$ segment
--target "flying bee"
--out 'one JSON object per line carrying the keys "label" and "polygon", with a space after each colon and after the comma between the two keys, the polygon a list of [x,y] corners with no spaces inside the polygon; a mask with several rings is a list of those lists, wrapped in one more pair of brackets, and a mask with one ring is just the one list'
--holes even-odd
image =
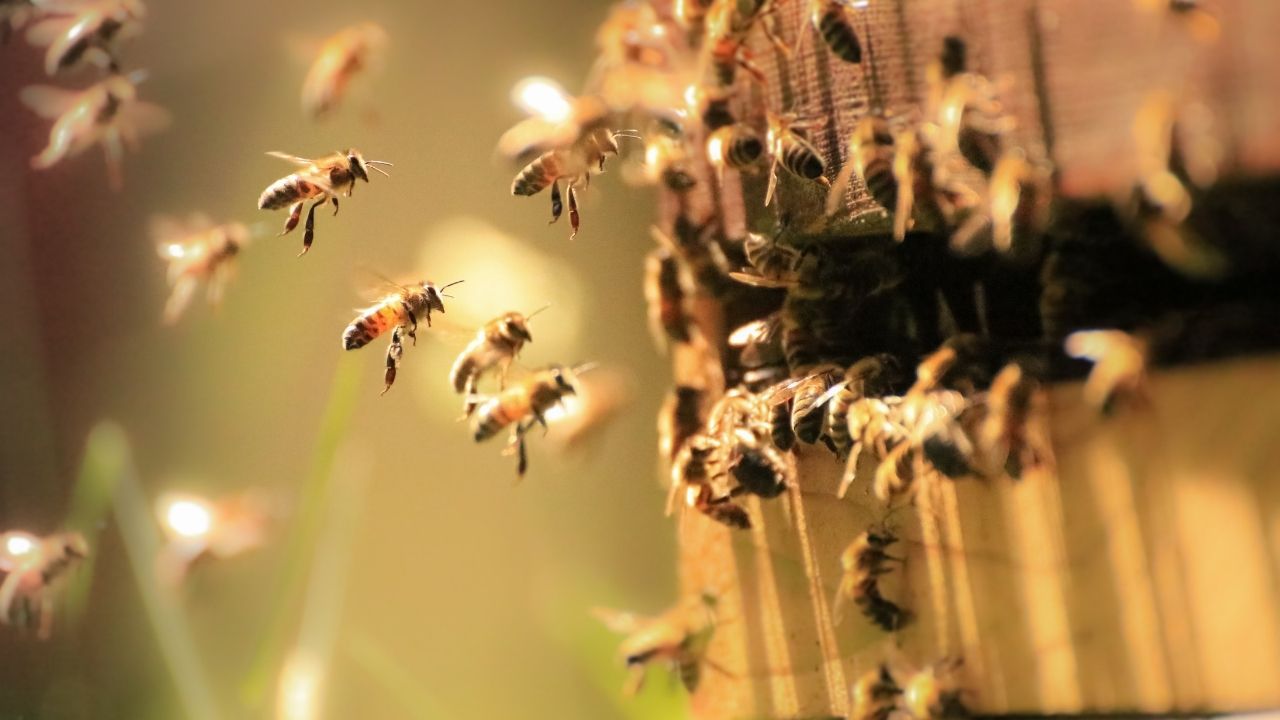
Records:
{"label": "flying bee", "polygon": [[122,187],[122,163],[125,145],[135,150],[141,137],[164,129],[169,124],[169,114],[162,107],[137,99],[137,86],[145,77],[145,72],[135,72],[127,76],[113,75],[82,91],[68,91],[48,86],[27,86],[20,93],[22,101],[38,115],[55,121],[50,131],[48,145],[30,162],[33,168],[46,170],[65,159],[79,155],[95,144],[100,144],[104,150],[110,184],[115,189]]}
{"label": "flying bee", "polygon": [[52,15],[38,22],[27,32],[27,39],[33,45],[47,48],[44,65],[46,73],[51,76],[77,67],[83,64],[92,64],[113,73],[119,72],[115,49],[119,40],[137,34],[146,13],[145,7],[140,0],[92,0],[76,3],[39,0],[34,5]]}
{"label": "flying bee", "polygon": [[898,182],[894,172],[895,151],[893,134],[886,118],[879,114],[869,114],[860,120],[853,130],[848,143],[848,161],[841,170],[827,195],[826,212],[830,216],[839,209],[846,189],[855,174],[862,179],[871,197],[886,210],[897,209]]}
{"label": "flying bee", "polygon": [[[861,62],[863,53],[861,41],[853,27],[847,12],[848,0],[810,0],[809,5],[810,22],[813,28],[821,37],[831,53],[844,62],[857,64]],[[853,3],[854,7],[866,8],[866,0]],[[797,51],[806,34],[801,32],[797,41]]]}
{"label": "flying bee", "polygon": [[309,69],[301,89],[301,101],[304,114],[311,119],[320,119],[339,105],[345,97],[349,83],[355,76],[369,68],[377,53],[381,52],[388,40],[386,31],[375,22],[364,22],[344,28],[326,40]]}
{"label": "flying bee", "polygon": [[796,131],[808,128],[811,124],[798,122],[793,115],[780,115],[769,112],[766,145],[772,159],[768,187],[766,192],[765,205],[770,205],[776,189],[778,166],[782,167],[798,177],[818,182],[829,187],[830,181],[825,177],[826,163],[813,145]]}
{"label": "flying bee", "polygon": [[734,123],[717,128],[708,135],[706,146],[707,158],[721,180],[725,166],[741,171],[754,165],[764,153],[764,143],[758,134],[747,125],[739,123]]}
{"label": "flying bee", "polygon": [[997,86],[984,76],[969,71],[950,77],[943,91],[940,112],[937,151],[941,157],[946,157],[956,149],[967,162],[987,176],[991,174],[1004,149],[1004,137],[1014,126],[1014,118],[1005,114]]}
{"label": "flying bee", "polygon": [[498,369],[499,387],[504,389],[508,369],[527,341],[532,343],[532,337],[527,324],[528,320],[546,308],[544,307],[527,316],[515,311],[505,313],[491,320],[481,327],[476,336],[457,357],[450,371],[449,380],[455,391],[466,396],[465,415],[469,417],[475,408],[474,396],[477,382],[484,373],[494,368]]}
{"label": "flying bee", "polygon": [[513,180],[511,191],[514,196],[531,196],[551,187],[552,224],[559,219],[564,208],[560,188],[561,181],[565,183],[572,231],[569,239],[576,237],[580,224],[576,189],[580,185],[588,187],[592,171],[603,172],[607,156],[618,154],[617,137],[638,137],[625,131],[613,131],[602,128],[590,132],[569,148],[547,151],[525,166]]}
{"label": "flying bee", "polygon": [[971,395],[990,378],[986,360],[989,350],[988,342],[975,334],[959,333],[949,338],[921,361],[916,370],[916,380],[908,391],[907,396],[921,396],[942,387],[947,387],[959,390],[966,395]]}
{"label": "flying bee", "polygon": [[54,593],[71,572],[90,552],[84,536],[76,532],[58,533],[42,538],[21,531],[11,531],[0,535],[0,570],[8,574],[0,585],[0,623],[36,631],[38,639],[45,640],[51,636],[54,607]]}
{"label": "flying bee", "polygon": [[332,201],[335,216],[339,211],[339,192],[350,198],[357,180],[370,181],[367,169],[372,169],[384,175],[389,176],[380,166],[392,166],[388,161],[365,160],[358,150],[349,149],[316,159],[308,159],[274,151],[266,154],[287,161],[303,168],[274,182],[263,191],[258,201],[258,208],[262,210],[276,210],[289,207],[289,215],[280,236],[287,234],[295,229],[301,217],[303,206],[311,200],[305,225],[302,255],[309,251],[314,238],[314,217],[317,207]]}
{"label": "flying bee", "polygon": [[648,663],[662,662],[678,673],[684,687],[691,693],[697,689],[704,665],[723,673],[729,674],[706,656],[707,647],[715,631],[717,599],[712,595],[704,594],[697,598],[689,597],[673,608],[656,617],[648,618],[625,612],[600,608],[593,609],[593,614],[611,630],[627,636],[620,646],[619,653],[631,674],[624,688],[626,695],[634,695],[643,687]]}
{"label": "flying bee", "polygon": [[195,214],[185,222],[167,218],[153,219],[151,233],[160,257],[169,263],[167,277],[171,292],[164,309],[163,319],[166,325],[176,323],[188,305],[200,281],[206,282],[208,303],[216,308],[220,304],[225,287],[234,274],[234,260],[249,241],[249,230],[241,223],[229,223],[215,226],[206,216]]}
{"label": "flying bee", "polygon": [[1115,410],[1118,401],[1141,407],[1149,405],[1147,370],[1150,348],[1147,339],[1117,330],[1083,330],[1067,335],[1064,346],[1067,354],[1072,357],[1094,363],[1083,388],[1085,400],[1104,414],[1109,414]]}
{"label": "flying bee", "polygon": [[438,288],[430,280],[405,286],[390,282],[394,290],[360,313],[345,329],[342,340],[344,349],[351,350],[362,348],[391,328],[392,333],[386,356],[383,395],[389,390],[394,382],[403,352],[403,339],[406,335],[416,344],[416,333],[420,319],[425,320],[427,326],[431,327],[431,311],[445,313],[443,298],[448,296],[442,291],[464,281],[459,280]]}
{"label": "flying bee", "polygon": [[985,403],[986,411],[978,431],[978,436],[985,451],[1013,479],[1020,479],[1025,469],[1039,465],[1047,454],[1033,437],[1028,428],[1041,400],[1039,382],[1015,362],[1006,365],[997,375],[988,390]]}
{"label": "flying bee", "polygon": [[912,716],[918,720],[954,720],[967,717],[968,713],[962,701],[963,690],[960,681],[959,672],[962,662],[960,658],[947,658],[912,675],[903,686],[903,703]]}
{"label": "flying bee", "polygon": [[897,703],[902,692],[886,665],[882,664],[876,669],[870,670],[860,676],[851,688],[851,707],[849,720],[888,720],[897,708]]}
{"label": "flying bee", "polygon": [[670,390],[658,414],[659,456],[668,461],[673,461],[676,454],[702,427],[705,412],[706,392],[702,387],[680,384]]}
{"label": "flying bee", "polygon": [[890,354],[878,354],[862,358],[847,369],[843,380],[828,390],[829,399],[822,401],[827,403],[825,432],[839,454],[847,453],[852,443],[846,417],[852,404],[863,398],[884,395],[896,384],[901,371],[897,360]]}
{"label": "flying bee", "polygon": [[196,495],[167,492],[158,497],[154,511],[167,540],[158,557],[158,568],[165,582],[175,586],[184,579],[192,565],[206,559],[228,559],[262,546],[266,541],[275,509],[268,497],[259,489],[252,489],[213,501]]}
{"label": "flying bee", "polygon": [[472,431],[475,442],[481,442],[494,436],[504,428],[512,427],[511,444],[518,456],[517,477],[523,477],[528,465],[525,434],[535,423],[547,427],[546,413],[561,402],[565,397],[576,393],[576,375],[584,369],[572,369],[554,365],[537,371],[480,402],[472,420]]}
{"label": "flying bee", "polygon": [[37,11],[33,0],[0,0],[0,44],[7,44],[15,31],[22,29],[26,23]]}
{"label": "flying bee", "polygon": [[1015,241],[1023,241],[1047,226],[1050,195],[1050,172],[1040,164],[1029,161],[1021,148],[1010,148],[1005,151],[996,163],[988,184],[985,207],[971,215],[952,235],[951,246],[960,251],[968,250],[979,233],[990,226],[990,243],[1000,252],[1008,252],[1014,248]]}
{"label": "flying bee", "polygon": [[657,347],[664,350],[670,342],[681,343],[691,343],[697,331],[685,305],[687,282],[679,260],[669,247],[661,244],[647,255],[645,263],[644,293],[646,299],[650,331]]}
{"label": "flying bee", "polygon": [[914,225],[914,214],[921,213],[934,228],[951,227],[957,209],[969,209],[978,204],[977,194],[960,183],[946,181],[936,164],[936,154],[927,127],[914,126],[897,134],[894,142],[893,175],[896,203],[893,209],[894,219],[894,238],[900,242],[904,240],[906,231]]}
{"label": "flying bee", "polygon": [[901,561],[886,552],[887,548],[898,540],[895,536],[887,532],[879,533],[867,530],[856,537],[841,554],[842,577],[832,604],[831,610],[834,622],[838,624],[844,602],[857,599],[860,587],[868,579],[875,579],[891,571],[888,565],[891,561]]}

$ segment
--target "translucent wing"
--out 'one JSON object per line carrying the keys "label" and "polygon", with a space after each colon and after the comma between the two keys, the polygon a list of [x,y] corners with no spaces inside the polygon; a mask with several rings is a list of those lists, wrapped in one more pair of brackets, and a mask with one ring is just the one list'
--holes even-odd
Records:
{"label": "translucent wing", "polygon": [[26,32],[26,39],[32,46],[43,47],[49,46],[66,33],[77,20],[73,17],[50,17],[37,22]]}
{"label": "translucent wing", "polygon": [[603,623],[607,628],[616,633],[623,634],[630,634],[635,632],[649,620],[634,613],[599,607],[591,608],[591,614]]}
{"label": "translucent wing", "polygon": [[49,119],[57,119],[68,111],[79,101],[81,94],[75,91],[70,91],[46,85],[33,85],[23,88],[20,92],[20,97],[23,103],[40,116]]}
{"label": "translucent wing", "polygon": [[788,280],[770,279],[754,273],[740,272],[729,272],[730,277],[742,283],[756,287],[773,289],[788,288],[796,284],[795,280]]}
{"label": "translucent wing", "polygon": [[118,121],[121,133],[131,147],[135,147],[140,137],[157,133],[165,129],[171,124],[172,118],[170,113],[161,106],[147,102],[135,101],[123,107]]}
{"label": "translucent wing", "polygon": [[268,151],[266,155],[273,157],[304,167],[312,165],[313,161],[309,159],[300,157],[277,151]]}

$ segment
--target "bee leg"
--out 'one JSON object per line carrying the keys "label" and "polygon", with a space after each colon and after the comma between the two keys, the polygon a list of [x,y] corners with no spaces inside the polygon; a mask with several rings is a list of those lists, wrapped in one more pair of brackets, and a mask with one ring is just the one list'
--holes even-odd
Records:
{"label": "bee leg", "polygon": [[[410,321],[410,327],[407,334],[413,342],[414,346],[416,346],[416,333],[418,325],[416,316],[408,305],[402,303],[406,318]],[[428,311],[427,319],[429,324],[429,309]]]}
{"label": "bee leg", "polygon": [[299,256],[306,254],[309,250],[312,244],[314,237],[314,217],[317,206],[324,204],[325,200],[312,203],[308,211],[307,217],[304,230],[303,249],[299,254]]}
{"label": "bee leg", "polygon": [[563,210],[563,204],[558,180],[552,183],[551,190],[551,196],[552,218],[548,224],[553,224],[559,220]]}
{"label": "bee leg", "polygon": [[295,229],[301,217],[301,211],[305,201],[299,201],[290,207],[289,215],[282,231],[279,235],[282,236],[290,232]]}
{"label": "bee leg", "polygon": [[386,367],[384,375],[384,380],[385,384],[384,389],[380,394],[383,395],[391,388],[396,378],[399,363],[403,354],[403,347],[401,338],[400,329],[396,328],[393,332],[386,356]]}
{"label": "bee leg", "polygon": [[568,200],[570,219],[572,230],[570,240],[574,239],[578,233],[580,225],[580,217],[576,197],[576,191],[572,184],[568,186]]}
{"label": "bee leg", "polygon": [[330,196],[331,201],[334,207],[333,216],[337,215],[339,211],[339,201],[337,196]]}

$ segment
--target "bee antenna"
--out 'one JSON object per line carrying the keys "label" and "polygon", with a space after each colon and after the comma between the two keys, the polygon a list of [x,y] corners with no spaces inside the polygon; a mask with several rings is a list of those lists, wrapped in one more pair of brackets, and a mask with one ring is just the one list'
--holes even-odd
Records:
{"label": "bee antenna", "polygon": [[625,130],[618,130],[613,133],[614,138],[622,137],[634,139],[642,139],[642,138],[637,129],[627,129]]}
{"label": "bee antenna", "polygon": [[574,375],[580,375],[590,371],[599,367],[599,363],[595,361],[591,361],[572,367],[571,370]]}
{"label": "bee antenna", "polygon": [[552,304],[546,304],[529,314],[524,317],[526,321],[532,318],[542,312],[550,308]]}
{"label": "bee antenna", "polygon": [[392,162],[377,160],[364,160],[365,164],[372,165],[379,165],[394,166]]}
{"label": "bee antenna", "polygon": [[383,161],[364,161],[365,166],[387,177],[391,175],[380,167],[380,165],[384,165],[391,166],[391,163],[381,162]]}

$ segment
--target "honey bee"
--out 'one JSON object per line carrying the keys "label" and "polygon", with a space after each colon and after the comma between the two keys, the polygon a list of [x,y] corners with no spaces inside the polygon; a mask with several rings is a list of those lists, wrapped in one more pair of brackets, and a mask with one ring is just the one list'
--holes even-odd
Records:
{"label": "honey bee", "polygon": [[676,454],[690,438],[700,431],[704,420],[706,393],[703,388],[691,385],[678,384],[670,391],[664,401],[658,416],[659,456],[668,461],[673,461]]}
{"label": "honey bee", "polygon": [[658,246],[646,256],[645,269],[644,294],[646,298],[650,330],[655,343],[660,349],[664,349],[669,342],[692,343],[697,330],[685,306],[687,284],[679,261],[672,250],[665,246]]}
{"label": "honey bee", "polygon": [[249,241],[249,230],[241,223],[228,223],[215,226],[205,215],[195,214],[185,222],[168,218],[153,219],[151,233],[160,257],[169,263],[167,277],[171,292],[164,309],[163,318],[165,324],[173,324],[177,322],[188,305],[199,283],[203,281],[207,286],[207,298],[210,305],[216,307],[220,304],[225,287],[233,275],[235,258]]}
{"label": "honey bee", "polygon": [[952,720],[967,717],[968,713],[962,701],[963,690],[960,683],[959,672],[962,662],[960,658],[948,658],[932,665],[912,675],[903,686],[903,703],[912,716],[918,720]]}
{"label": "honey bee", "polygon": [[730,494],[751,493],[766,500],[780,496],[795,483],[795,468],[792,456],[776,448],[770,441],[771,434],[769,425],[763,424],[763,432],[752,427],[747,428],[737,427],[732,433],[725,468],[737,484]]}
{"label": "honey bee", "polygon": [[431,311],[445,313],[443,298],[449,296],[442,291],[464,281],[459,280],[438,288],[430,280],[405,286],[388,281],[394,290],[360,313],[346,328],[343,334],[343,349],[350,350],[362,348],[391,328],[392,333],[386,356],[383,395],[389,390],[394,382],[403,352],[403,338],[407,335],[416,345],[416,333],[420,317],[431,327]]}
{"label": "honey bee", "polygon": [[122,163],[125,145],[135,149],[140,137],[160,131],[169,124],[169,114],[161,107],[137,99],[137,85],[146,77],[144,72],[135,72],[127,76],[113,75],[82,91],[69,91],[47,86],[28,86],[21,91],[21,100],[38,115],[55,121],[50,131],[49,144],[30,162],[33,168],[46,170],[65,159],[79,155],[95,144],[101,144],[104,150],[110,184],[116,190],[122,186]]}
{"label": "honey bee", "polygon": [[713,0],[706,17],[704,47],[707,51],[715,82],[722,87],[731,87],[736,79],[736,70],[740,68],[748,72],[754,81],[761,84],[765,83],[765,75],[754,62],[747,42],[751,31],[758,26],[773,46],[785,55],[790,55],[790,50],[778,37],[771,23],[776,17],[777,7],[772,0]]}
{"label": "honey bee", "polygon": [[342,102],[351,79],[369,67],[375,56],[386,44],[388,39],[386,31],[375,22],[364,22],[347,27],[327,39],[309,69],[302,87],[301,101],[304,114],[311,119],[319,119],[326,115]]}
{"label": "honey bee", "polygon": [[879,587],[879,578],[892,571],[887,565],[893,561],[901,561],[885,552],[887,548],[898,540],[888,532],[877,533],[869,530],[859,535],[846,547],[841,556],[843,575],[832,606],[833,622],[839,623],[843,603],[853,601],[867,618],[887,632],[903,627],[910,615],[895,603],[884,598]]}
{"label": "honey bee", "polygon": [[809,141],[795,131],[807,129],[811,124],[798,122],[793,115],[782,115],[769,113],[766,146],[772,159],[768,188],[766,192],[765,205],[770,205],[776,189],[778,166],[782,167],[798,177],[830,186],[830,181],[824,176],[826,164],[822,157]]}
{"label": "honey bee", "polygon": [[168,541],[158,556],[158,569],[167,584],[176,585],[183,580],[192,565],[205,559],[228,559],[259,547],[266,542],[273,509],[266,495],[256,488],[216,500],[180,493],[164,493],[156,501],[155,514]]}
{"label": "honey bee", "polygon": [[990,175],[1004,150],[1004,135],[1014,128],[1014,118],[1005,115],[996,85],[982,75],[970,72],[964,72],[951,77],[943,90],[937,147],[939,154],[945,158],[956,149],[966,161],[986,175]]}
{"label": "honey bee", "polygon": [[1115,410],[1117,402],[1128,403],[1136,407],[1146,407],[1150,403],[1148,390],[1147,367],[1150,351],[1149,342],[1144,338],[1118,330],[1088,330],[1071,333],[1065,340],[1065,351],[1071,357],[1091,361],[1093,365],[1084,386],[1084,400],[1105,414],[1109,414]]}
{"label": "honey bee", "polygon": [[509,445],[513,447],[518,456],[517,476],[524,477],[528,464],[524,434],[535,424],[547,427],[546,413],[568,396],[576,393],[577,370],[555,365],[537,371],[504,389],[496,395],[483,399],[472,419],[473,440],[480,442],[489,439],[505,428],[513,426]]}
{"label": "honey bee", "polygon": [[661,182],[664,187],[675,193],[686,193],[698,183],[689,170],[687,154],[683,142],[671,136],[659,133],[650,137],[646,142],[644,171],[648,182]]}
{"label": "honey bee", "polygon": [[886,394],[896,382],[901,371],[897,360],[890,354],[877,354],[860,359],[846,370],[843,380],[828,390],[825,432],[839,454],[845,454],[852,444],[847,417],[851,405],[864,397],[873,397]]}
{"label": "honey bee", "polygon": [[669,517],[674,510],[678,497],[683,491],[685,505],[728,527],[739,529],[748,529],[752,526],[749,516],[743,508],[734,502],[735,493],[723,487],[725,478],[718,468],[722,462],[723,446],[719,441],[707,434],[699,433],[691,437],[680,448],[672,462],[672,474],[666,512]]}
{"label": "honey bee", "polygon": [[600,608],[593,609],[592,613],[612,631],[626,636],[618,651],[631,674],[623,690],[628,695],[634,695],[643,687],[648,663],[662,662],[677,673],[686,689],[691,693],[697,689],[704,665],[726,674],[725,670],[706,657],[706,649],[715,631],[717,599],[713,595],[704,594],[696,598],[687,598],[675,607],[656,617],[648,618],[625,612]]}
{"label": "honey bee", "polygon": [[844,373],[838,365],[826,363],[812,369],[811,373],[798,381],[794,389],[790,426],[796,438],[807,444],[814,444],[822,436],[825,419],[825,408],[831,398],[830,389]]}
{"label": "honey bee", "polygon": [[474,396],[477,382],[484,373],[494,368],[498,369],[499,387],[504,389],[508,369],[527,341],[532,343],[532,337],[527,324],[528,320],[542,311],[545,307],[526,316],[518,312],[507,312],[488,322],[479,330],[476,336],[457,357],[450,371],[449,379],[456,392],[461,393],[467,398],[465,402],[465,416],[469,417],[475,408]]}
{"label": "honey bee", "polygon": [[15,31],[20,30],[37,11],[33,0],[0,0],[0,44],[7,44]]}
{"label": "honey bee", "polygon": [[733,272],[729,275],[739,281],[762,287],[788,287],[796,282],[805,255],[804,251],[787,244],[780,243],[778,238],[771,239],[757,233],[749,233],[743,242],[743,252],[754,273]]}
{"label": "honey bee", "polygon": [[42,538],[21,531],[9,531],[0,536],[0,571],[7,573],[0,587],[0,623],[36,631],[38,639],[45,640],[51,636],[54,607],[54,594],[61,583],[90,552],[85,538],[78,532],[58,533]]}
{"label": "honey bee", "polygon": [[780,312],[775,312],[765,318],[747,323],[731,332],[727,340],[731,347],[740,348],[738,362],[746,370],[742,378],[743,384],[750,388],[774,379],[786,371],[786,363],[781,344],[782,317]]}
{"label": "honey bee", "polygon": [[576,188],[581,184],[584,188],[589,185],[591,173],[596,170],[603,172],[606,159],[611,155],[618,155],[617,137],[637,137],[624,131],[616,131],[600,128],[585,135],[571,147],[564,149],[548,150],[524,167],[513,180],[511,191],[514,196],[531,196],[551,187],[552,224],[559,219],[564,208],[560,188],[561,181],[565,183],[572,231],[569,239],[576,237],[580,224]]}
{"label": "honey bee", "polygon": [[706,146],[707,156],[719,179],[723,179],[723,169],[727,167],[741,171],[754,165],[764,154],[764,143],[758,134],[747,125],[739,123],[732,123],[712,130],[708,136]]}
{"label": "honey bee", "polygon": [[956,478],[976,474],[973,464],[975,448],[961,419],[971,406],[965,395],[955,390],[937,390],[925,393],[909,393],[904,397],[899,410],[900,425],[906,429],[913,451],[918,449],[920,458],[927,462],[929,467],[947,477]]}
{"label": "honey bee", "polygon": [[845,420],[852,443],[844,474],[837,492],[837,497],[843,497],[854,480],[863,448],[870,448],[878,459],[888,455],[891,448],[905,442],[907,432],[897,418],[897,406],[901,404],[901,398],[887,396],[882,398],[864,397],[852,403],[849,408]]}
{"label": "honey bee", "polygon": [[851,708],[849,720],[888,720],[897,708],[897,704],[902,692],[886,665],[882,664],[877,669],[866,671],[853,685],[851,691]]}
{"label": "honey bee", "polygon": [[951,247],[963,251],[969,249],[978,233],[989,227],[992,245],[1001,252],[1009,252],[1014,246],[1015,240],[1028,238],[1047,224],[1050,194],[1050,173],[1038,163],[1030,162],[1021,148],[1009,148],[997,161],[988,184],[985,208],[974,213],[952,234]]}
{"label": "honey bee", "polygon": [[116,56],[116,45],[120,39],[137,34],[146,13],[144,4],[139,0],[89,0],[85,2],[39,0],[33,4],[51,16],[37,22],[27,33],[27,39],[33,45],[47,48],[44,65],[46,73],[51,76],[77,67],[85,63],[95,65],[112,73],[117,73],[119,68]]}
{"label": "honey bee", "polygon": [[338,195],[345,189],[344,195],[350,198],[357,180],[369,181],[368,168],[389,176],[380,166],[392,166],[388,161],[365,160],[358,150],[350,149],[316,159],[309,159],[272,151],[266,154],[294,164],[304,169],[275,181],[263,191],[258,201],[258,208],[262,210],[276,210],[289,207],[289,215],[280,236],[287,234],[295,229],[301,217],[303,206],[311,200],[305,226],[302,255],[308,252],[314,238],[314,217],[317,207],[332,201],[335,216],[339,208]]}
{"label": "honey bee", "polygon": [[969,209],[978,203],[976,194],[961,184],[946,181],[935,163],[936,155],[926,128],[918,126],[901,131],[894,140],[893,175],[895,192],[886,194],[895,197],[893,234],[896,241],[903,242],[907,230],[914,225],[914,213],[922,213],[935,228],[950,227],[957,208]]}
{"label": "honey bee", "polygon": [[[857,64],[862,60],[862,44],[848,17],[846,6],[849,0],[810,0],[809,5],[810,21],[814,30],[819,34],[833,55],[846,63]],[[866,0],[852,3],[856,7],[866,8]],[[799,38],[803,39],[804,33]]]}
{"label": "honey bee", "polygon": [[1008,363],[997,375],[987,393],[985,405],[986,411],[979,429],[979,438],[984,449],[1012,479],[1020,479],[1024,470],[1040,464],[1047,453],[1031,435],[1028,427],[1040,401],[1040,389],[1038,381],[1032,377],[1017,363]]}
{"label": "honey bee", "polygon": [[886,210],[896,209],[898,200],[898,182],[894,170],[895,151],[894,138],[887,119],[879,114],[868,114],[859,121],[852,132],[848,145],[848,161],[837,176],[827,196],[826,213],[831,216],[838,210],[843,200],[844,193],[855,173],[863,180],[871,197]]}

